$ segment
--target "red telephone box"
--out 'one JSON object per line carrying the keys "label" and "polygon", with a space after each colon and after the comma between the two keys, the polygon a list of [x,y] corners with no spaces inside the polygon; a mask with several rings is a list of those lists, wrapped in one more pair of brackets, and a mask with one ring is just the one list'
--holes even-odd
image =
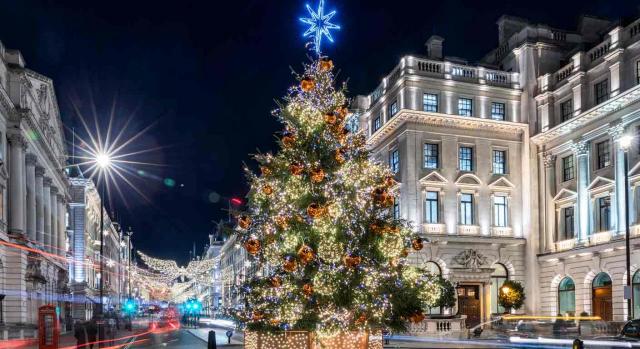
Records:
{"label": "red telephone box", "polygon": [[60,331],[58,318],[55,305],[44,305],[39,308],[38,315],[38,325],[39,349],[58,349]]}

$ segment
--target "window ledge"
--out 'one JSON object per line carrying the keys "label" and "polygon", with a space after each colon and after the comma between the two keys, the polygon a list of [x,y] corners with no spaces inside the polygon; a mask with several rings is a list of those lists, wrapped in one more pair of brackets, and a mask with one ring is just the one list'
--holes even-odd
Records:
{"label": "window ledge", "polygon": [[446,234],[445,225],[441,223],[423,223],[422,227],[423,229],[423,233],[428,234]]}
{"label": "window ledge", "polygon": [[457,231],[459,235],[479,235],[480,230],[478,225],[458,225],[458,227]]}
{"label": "window ledge", "polygon": [[504,237],[508,237],[512,236],[512,228],[508,226],[504,227],[495,226],[491,227],[491,235],[493,236]]}

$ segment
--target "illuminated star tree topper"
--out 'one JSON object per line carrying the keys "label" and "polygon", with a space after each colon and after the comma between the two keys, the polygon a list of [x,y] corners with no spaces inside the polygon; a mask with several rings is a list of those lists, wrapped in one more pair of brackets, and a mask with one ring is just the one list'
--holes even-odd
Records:
{"label": "illuminated star tree topper", "polygon": [[332,36],[329,31],[335,29],[340,29],[340,26],[330,22],[331,18],[336,14],[336,10],[332,11],[327,14],[324,13],[325,9],[324,0],[319,0],[318,11],[314,11],[307,3],[306,7],[310,17],[304,18],[300,18],[300,21],[310,26],[303,34],[304,37],[312,36],[314,40],[314,50],[319,56],[321,53],[321,43],[324,35],[330,42],[334,41]]}

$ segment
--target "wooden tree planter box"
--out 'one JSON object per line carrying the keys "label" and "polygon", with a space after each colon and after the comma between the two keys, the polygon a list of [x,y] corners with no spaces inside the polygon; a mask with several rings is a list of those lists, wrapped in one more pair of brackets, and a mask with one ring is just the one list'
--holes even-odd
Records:
{"label": "wooden tree planter box", "polygon": [[264,332],[246,331],[244,334],[244,348],[247,349],[383,349],[381,332],[347,332],[332,338],[324,339],[319,339],[314,332],[298,331],[289,331],[270,333]]}

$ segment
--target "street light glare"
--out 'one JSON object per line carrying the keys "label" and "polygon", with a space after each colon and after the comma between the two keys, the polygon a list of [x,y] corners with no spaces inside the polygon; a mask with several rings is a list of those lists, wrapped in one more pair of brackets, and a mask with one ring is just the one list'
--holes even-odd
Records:
{"label": "street light glare", "polygon": [[111,159],[109,155],[105,153],[98,153],[95,160],[97,164],[100,168],[107,168],[109,167],[111,163]]}
{"label": "street light glare", "polygon": [[622,148],[626,150],[630,148],[633,137],[629,135],[624,135],[626,136],[621,137],[619,141]]}

